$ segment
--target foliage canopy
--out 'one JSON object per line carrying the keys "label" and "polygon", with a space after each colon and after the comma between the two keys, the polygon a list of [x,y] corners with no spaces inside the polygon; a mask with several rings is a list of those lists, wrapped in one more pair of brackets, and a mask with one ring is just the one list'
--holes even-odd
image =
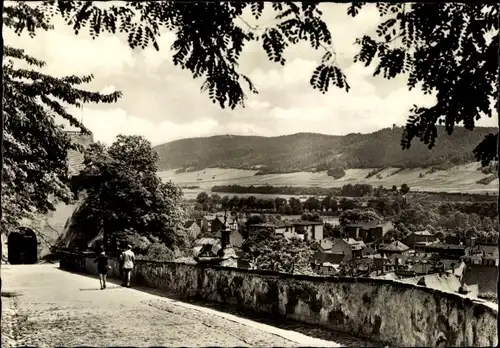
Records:
{"label": "foliage canopy", "polygon": [[[34,10],[23,3],[4,7],[11,25],[15,25],[19,33],[25,28],[31,31],[50,27],[49,16],[61,15],[77,34],[87,28],[93,38],[104,32],[126,34],[131,48],[152,46],[159,50],[157,39],[164,28],[173,31],[178,39],[172,45],[174,63],[191,72],[194,78],[203,78],[202,90],[207,91],[211,99],[224,107],[234,108],[244,103],[245,95],[243,82],[253,94],[258,91],[249,78],[238,71],[238,60],[245,44],[251,41],[260,41],[270,60],[282,64],[287,63],[284,54],[287,47],[307,40],[314,49],[326,49],[323,59],[312,75],[310,84],[325,94],[331,84],[349,91],[349,83],[336,62],[330,33],[317,3],[213,2],[122,2],[118,5],[100,4],[95,1],[53,1],[45,1]],[[405,74],[410,90],[420,84],[425,93],[437,92],[437,103],[431,107],[413,106],[401,142],[402,148],[407,149],[415,136],[432,148],[438,135],[436,124],[444,124],[448,133],[452,133],[456,125],[461,123],[471,131],[477,120],[485,116],[491,117],[494,106],[492,100],[498,102],[498,41],[485,37],[498,35],[498,6],[494,4],[420,3],[405,4],[376,3],[382,22],[378,27],[377,37],[364,36],[356,41],[361,49],[354,59],[367,65],[376,64],[374,75],[380,74],[388,79]],[[490,134],[475,149],[475,156],[485,164],[497,157],[497,134]],[[274,12],[274,24],[264,27],[253,27],[243,19],[244,12],[249,10],[258,21],[266,11]],[[348,6],[347,15],[356,16],[367,4],[360,2]]]}
{"label": "foliage canopy", "polygon": [[310,245],[306,242],[298,238],[291,238],[289,239],[277,234],[271,229],[263,229],[251,235],[247,240],[243,246],[243,250],[252,263],[257,269],[266,270],[270,270],[279,272],[303,274],[312,274],[311,263],[312,251]]}
{"label": "foliage canopy", "polygon": [[[87,91],[79,86],[91,82],[94,76],[69,76],[58,78],[42,73],[38,69],[43,67],[46,63],[26,54],[23,50],[5,45],[3,68],[3,110],[4,124],[3,137],[4,150],[2,184],[2,228],[9,231],[18,227],[22,218],[31,218],[36,214],[45,214],[55,209],[55,203],[62,201],[68,203],[71,199],[71,192],[68,186],[69,178],[67,158],[68,150],[82,150],[79,146],[73,143],[62,127],[56,124],[57,117],[67,120],[70,124],[85,133],[89,132],[77,119],[66,111],[65,105],[80,107],[84,103],[113,103],[122,95],[118,92],[106,94]],[[6,21],[7,27],[11,23]]]}
{"label": "foliage canopy", "polygon": [[[494,109],[498,107],[499,83],[498,79],[499,69],[498,62],[499,46],[498,35],[499,23],[498,4],[417,3],[411,4],[402,3],[394,4],[377,3],[377,7],[384,20],[378,27],[377,33],[378,39],[366,36],[356,41],[362,47],[355,59],[368,66],[378,60],[374,75],[382,74],[387,80],[403,73],[407,78],[408,87],[412,89],[421,83],[421,89],[427,94],[437,91],[437,103],[430,107],[413,106],[402,140],[403,149],[409,148],[411,140],[416,137],[433,148],[437,135],[436,123],[445,125],[447,133],[452,134],[455,125],[462,123],[466,129],[473,130],[476,121],[485,116],[492,117]],[[488,134],[484,140],[474,151],[476,158],[486,164],[498,158],[497,135]],[[348,8],[351,15],[356,16],[365,3],[355,3]]]}
{"label": "foliage canopy", "polygon": [[[150,142],[140,136],[127,136],[119,135],[114,143],[109,148],[100,143],[90,144],[85,153],[84,168],[81,172],[76,191],[85,193],[85,197],[81,206],[76,212],[74,218],[81,227],[82,231],[95,231],[93,234],[103,231],[107,242],[124,237],[124,232],[128,230],[135,231],[139,236],[155,237],[172,249],[176,247],[185,247],[187,240],[182,232],[185,213],[180,206],[182,191],[171,182],[163,183],[156,173],[157,154],[151,147]],[[95,235],[89,235],[87,239],[91,239]]]}

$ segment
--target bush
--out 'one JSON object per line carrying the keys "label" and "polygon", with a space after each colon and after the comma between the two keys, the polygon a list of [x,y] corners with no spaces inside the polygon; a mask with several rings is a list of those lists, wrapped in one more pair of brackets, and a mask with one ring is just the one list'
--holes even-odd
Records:
{"label": "bush", "polygon": [[[386,168],[383,167],[381,168],[376,168],[369,172],[366,176],[367,179],[373,176],[378,174]],[[382,176],[377,176],[378,179],[382,178]]]}
{"label": "bush", "polygon": [[431,174],[436,172],[440,170],[442,170],[437,167],[434,166],[430,168],[425,174]]}
{"label": "bush", "polygon": [[176,256],[174,252],[163,243],[156,242],[150,244],[147,250],[145,255],[139,255],[137,259],[141,259],[151,261],[172,261]]}
{"label": "bush", "polygon": [[125,238],[125,242],[131,245],[133,251],[139,254],[143,254],[147,252],[147,250],[151,244],[151,242],[146,236],[142,236],[136,232],[132,232],[134,233],[128,234]]}
{"label": "bush", "polygon": [[494,162],[489,165],[484,167],[479,167],[478,170],[485,174],[493,174],[497,172],[498,170],[498,163],[496,162]]}
{"label": "bush", "polygon": [[327,175],[332,177],[335,179],[339,179],[345,176],[346,173],[345,173],[344,169],[340,168],[332,168],[327,171]]}
{"label": "bush", "polygon": [[396,175],[397,174],[401,172],[407,168],[403,167],[398,169],[397,170],[390,174],[390,176]]}
{"label": "bush", "polygon": [[476,183],[479,184],[487,185],[491,183],[492,182],[497,179],[497,175],[495,174],[494,174],[486,177],[477,181]]}

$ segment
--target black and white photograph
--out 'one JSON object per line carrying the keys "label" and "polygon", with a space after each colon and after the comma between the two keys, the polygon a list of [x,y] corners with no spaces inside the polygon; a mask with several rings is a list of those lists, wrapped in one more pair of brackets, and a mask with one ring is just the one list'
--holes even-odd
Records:
{"label": "black and white photograph", "polygon": [[1,238],[1,347],[498,347],[499,189],[499,128],[500,5],[492,2],[395,2],[181,1],[10,1],[2,1]]}

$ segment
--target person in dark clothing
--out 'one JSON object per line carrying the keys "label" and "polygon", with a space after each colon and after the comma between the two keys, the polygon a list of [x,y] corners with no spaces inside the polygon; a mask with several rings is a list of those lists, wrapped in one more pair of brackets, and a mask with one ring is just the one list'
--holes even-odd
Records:
{"label": "person in dark clothing", "polygon": [[123,261],[121,259],[121,255],[124,250],[120,247],[118,248],[117,249],[117,254],[119,257],[119,267],[120,279],[124,280],[123,279],[124,277],[123,268]]}
{"label": "person in dark clothing", "polygon": [[109,268],[108,260],[108,256],[106,255],[104,249],[99,256],[94,260],[97,264],[97,268],[101,287],[101,291],[102,290],[106,288],[106,279]]}

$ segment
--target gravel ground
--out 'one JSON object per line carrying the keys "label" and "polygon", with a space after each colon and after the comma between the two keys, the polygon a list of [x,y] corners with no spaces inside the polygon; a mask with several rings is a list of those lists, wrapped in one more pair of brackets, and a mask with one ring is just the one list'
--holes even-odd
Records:
{"label": "gravel ground", "polygon": [[219,346],[254,346],[265,347],[274,346],[285,347],[308,346],[333,347],[367,345],[354,338],[349,345],[344,336],[340,341],[320,339],[298,332],[277,327],[198,305],[181,302],[138,289],[123,288],[110,282],[106,290],[99,290],[99,282],[97,278],[74,274],[60,270],[57,265],[45,264],[43,265],[11,265],[2,267],[2,347],[27,346],[45,347],[64,346],[179,346],[188,347]]}

